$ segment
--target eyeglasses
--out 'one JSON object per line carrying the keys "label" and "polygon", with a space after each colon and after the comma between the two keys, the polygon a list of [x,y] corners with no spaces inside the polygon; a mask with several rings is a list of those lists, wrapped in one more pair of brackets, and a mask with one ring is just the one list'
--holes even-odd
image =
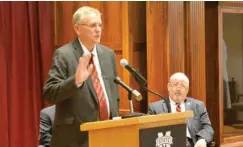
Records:
{"label": "eyeglasses", "polygon": [[174,82],[176,83],[170,83],[170,85],[174,88],[181,88],[179,89],[184,90],[189,86],[184,85],[186,84],[180,83]]}
{"label": "eyeglasses", "polygon": [[93,23],[89,24],[77,24],[80,25],[86,26],[92,29],[96,28],[98,26],[100,28],[104,27],[103,26],[103,24],[101,23]]}

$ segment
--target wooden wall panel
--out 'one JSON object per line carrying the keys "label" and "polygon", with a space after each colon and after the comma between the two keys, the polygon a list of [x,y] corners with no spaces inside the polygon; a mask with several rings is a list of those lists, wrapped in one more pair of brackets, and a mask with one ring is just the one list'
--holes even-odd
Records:
{"label": "wooden wall panel", "polygon": [[102,19],[104,26],[102,30],[102,36],[101,40],[102,44],[106,45],[114,49],[115,50],[122,50],[122,25],[120,17],[117,17],[117,14],[121,16],[122,12],[122,2],[55,2],[55,23],[55,32],[56,44],[59,46],[65,44],[70,41],[75,37],[75,33],[73,29],[72,20],[73,13],[80,7],[83,6],[91,6],[96,8],[99,9],[102,14]]}
{"label": "wooden wall panel", "polygon": [[[146,39],[145,14],[146,10],[145,7],[146,2],[122,2],[122,42],[123,42],[122,46],[123,58],[126,59],[131,66],[141,72],[142,75],[146,77]],[[123,79],[130,87],[139,91],[143,96],[143,100],[139,102],[135,100],[133,100],[134,107],[134,111],[146,113],[147,103],[146,93],[136,82],[129,72],[125,69],[123,69]],[[123,105],[121,112],[124,114],[128,113],[129,109],[129,107],[127,97],[127,93],[126,91],[124,95],[123,93],[123,98],[126,105]]]}
{"label": "wooden wall panel", "polygon": [[210,118],[215,132],[214,137],[216,142],[216,146],[219,146],[222,141],[223,141],[222,134],[222,126],[223,122],[222,117],[219,116],[224,112],[220,110],[220,101],[219,90],[220,86],[219,73],[219,58],[218,54],[219,50],[218,41],[218,2],[205,2],[205,25],[206,51],[206,55],[205,53],[206,59],[206,87],[207,107]]}
{"label": "wooden wall panel", "polygon": [[[147,72],[148,88],[162,95],[166,96],[168,95],[167,86],[169,74],[169,66],[170,68],[169,62],[170,58],[169,57],[169,40],[168,7],[168,2],[152,2],[148,1],[147,3],[146,1],[146,11],[147,39]],[[151,94],[148,94],[148,103],[159,100],[160,98]]]}
{"label": "wooden wall panel", "polygon": [[75,34],[73,28],[72,21],[72,17],[75,7],[75,3],[71,2],[54,2],[55,12],[54,18],[55,18],[54,22],[55,34],[55,45],[58,47],[62,46],[62,45],[67,43],[74,39]]}
{"label": "wooden wall panel", "polygon": [[169,48],[170,68],[170,75],[176,72],[184,72],[184,48],[184,3],[183,1],[179,2],[180,1],[175,2],[169,1],[171,2],[168,2],[168,18],[169,34]]}
{"label": "wooden wall panel", "polygon": [[[185,64],[184,59],[185,53],[184,44],[185,46],[184,38],[185,34],[184,33],[184,2],[147,2],[147,63],[147,69],[148,87],[153,90],[166,97],[168,97],[168,92],[167,87],[168,79],[173,73],[178,72],[185,72]],[[149,95],[148,99],[148,103],[159,100],[158,96]]]}
{"label": "wooden wall panel", "polygon": [[103,11],[100,12],[103,14],[104,14],[102,18],[103,18],[104,27],[103,32],[101,43],[110,47],[116,50],[122,50],[122,35],[117,33],[121,33],[122,29],[122,25],[121,21],[122,21],[120,17],[117,17],[117,15],[121,15],[122,11],[122,2],[104,2],[102,3],[103,7]]}
{"label": "wooden wall panel", "polygon": [[204,101],[204,102],[206,106],[206,86],[205,55],[205,19],[204,2],[198,2],[194,1],[196,2],[185,2],[185,8],[186,16],[185,14],[186,26],[186,48],[185,46],[186,54],[185,62],[186,64],[186,74],[188,75],[190,82],[190,89],[189,96],[191,96],[197,99]]}
{"label": "wooden wall panel", "polygon": [[[129,60],[130,64],[146,78],[147,76],[146,46],[146,2],[129,2],[128,8],[129,24],[129,50],[131,50],[131,52]],[[139,91],[143,96],[143,100],[139,102],[135,100],[134,101],[134,107],[135,111],[142,110],[140,111],[146,113],[147,111],[147,92],[141,88],[141,86],[137,83],[133,77],[131,77],[130,83],[132,88],[133,88]]]}

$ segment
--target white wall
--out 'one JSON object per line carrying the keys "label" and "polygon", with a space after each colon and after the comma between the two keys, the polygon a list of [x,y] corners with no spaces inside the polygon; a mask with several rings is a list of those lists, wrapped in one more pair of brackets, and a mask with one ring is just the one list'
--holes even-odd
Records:
{"label": "white wall", "polygon": [[236,89],[237,93],[243,93],[242,89],[243,87],[243,83],[242,85],[243,79],[242,75],[243,73],[243,59],[242,55],[243,45],[243,14],[233,14],[225,13],[223,19],[223,33],[224,39],[226,43],[227,47],[227,51],[228,55],[227,64],[229,80],[231,80],[232,77],[234,77],[236,81]]}
{"label": "white wall", "polygon": [[[233,14],[225,13],[223,16],[223,36],[227,47],[227,51],[228,57],[227,61],[228,75],[230,81],[233,76],[235,78],[236,82],[236,90],[237,94],[243,93],[243,55],[242,57],[243,51],[243,14]],[[243,113],[238,113],[239,119],[243,120]]]}

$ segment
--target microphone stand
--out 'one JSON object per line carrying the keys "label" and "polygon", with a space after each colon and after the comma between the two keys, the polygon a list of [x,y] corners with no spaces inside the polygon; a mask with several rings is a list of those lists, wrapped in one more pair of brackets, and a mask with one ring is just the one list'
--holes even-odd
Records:
{"label": "microphone stand", "polygon": [[[123,120],[125,118],[137,117],[144,116],[147,114],[134,112],[132,98],[132,93],[130,92],[129,91],[128,95],[130,110],[130,114],[129,114],[122,116]],[[146,82],[145,78],[137,78],[136,75],[133,75],[133,76],[135,79],[139,84],[142,88],[148,92],[149,92],[155,95],[160,97],[161,99],[165,99],[165,98],[157,93],[152,91],[153,90],[149,90],[146,86],[147,84],[147,80]]]}
{"label": "microphone stand", "polygon": [[157,93],[152,91],[148,89],[145,85],[139,84],[143,86],[141,87],[148,92],[149,92],[161,98],[161,99],[165,99],[166,98],[162,96]]}
{"label": "microphone stand", "polygon": [[[139,82],[139,84],[142,88],[148,92],[149,92],[161,98],[161,99],[165,99],[166,98],[162,96],[157,93],[150,90],[146,87],[147,83],[147,81],[145,80],[141,80],[134,75],[133,75],[135,79],[137,82],[138,84]],[[143,79],[145,79],[144,77]]]}
{"label": "microphone stand", "polygon": [[123,115],[122,118],[122,119],[136,117],[145,116],[146,114],[134,112],[133,104],[132,99],[132,93],[130,92],[129,91],[128,96],[130,110],[130,114]]}
{"label": "microphone stand", "polygon": [[134,113],[133,103],[132,98],[132,93],[130,91],[128,94],[129,103],[130,109],[130,113]]}

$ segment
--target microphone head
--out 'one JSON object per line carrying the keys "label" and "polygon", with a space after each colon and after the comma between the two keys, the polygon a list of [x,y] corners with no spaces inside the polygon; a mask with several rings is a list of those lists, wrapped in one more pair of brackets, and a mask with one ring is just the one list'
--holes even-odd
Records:
{"label": "microphone head", "polygon": [[142,96],[137,90],[133,90],[133,92],[132,92],[136,100],[140,101],[141,99],[142,101]]}
{"label": "microphone head", "polygon": [[120,61],[120,65],[124,67],[127,65],[128,65],[128,61],[125,59],[121,59]]}
{"label": "microphone head", "polygon": [[115,77],[114,82],[117,84],[119,84],[120,80],[121,81],[120,77],[116,76],[118,77]]}

